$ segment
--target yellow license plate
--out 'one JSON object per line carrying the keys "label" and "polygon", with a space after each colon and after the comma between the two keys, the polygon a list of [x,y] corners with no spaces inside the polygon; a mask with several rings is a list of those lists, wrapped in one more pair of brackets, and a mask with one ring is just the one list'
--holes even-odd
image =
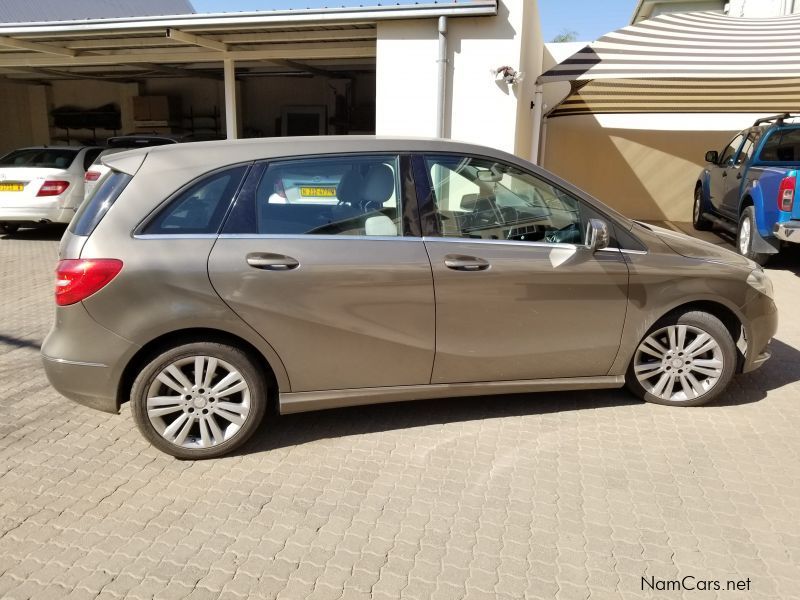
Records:
{"label": "yellow license plate", "polygon": [[24,190],[24,185],[21,183],[0,183],[0,192],[20,192]]}
{"label": "yellow license plate", "polygon": [[300,195],[303,197],[336,197],[336,187],[300,187]]}

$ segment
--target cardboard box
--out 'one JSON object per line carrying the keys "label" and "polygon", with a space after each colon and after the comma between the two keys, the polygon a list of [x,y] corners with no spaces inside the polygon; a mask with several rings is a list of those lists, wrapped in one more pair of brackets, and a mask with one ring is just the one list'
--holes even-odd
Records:
{"label": "cardboard box", "polygon": [[133,96],[133,117],[135,121],[170,121],[172,114],[172,103],[169,97],[165,96]]}

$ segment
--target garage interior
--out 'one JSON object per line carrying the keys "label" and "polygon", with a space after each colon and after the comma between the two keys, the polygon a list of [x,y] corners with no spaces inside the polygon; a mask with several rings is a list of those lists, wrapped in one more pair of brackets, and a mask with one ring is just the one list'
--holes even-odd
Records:
{"label": "garage interior", "polygon": [[353,19],[350,13],[328,13],[323,22],[310,11],[294,11],[290,14],[174,17],[38,24],[3,27],[0,37],[0,103],[4,108],[5,134],[0,140],[0,154],[22,146],[46,144],[103,143],[109,136],[134,133],[161,133],[204,139],[295,135],[370,134],[375,132],[375,74],[377,25],[372,21]]}

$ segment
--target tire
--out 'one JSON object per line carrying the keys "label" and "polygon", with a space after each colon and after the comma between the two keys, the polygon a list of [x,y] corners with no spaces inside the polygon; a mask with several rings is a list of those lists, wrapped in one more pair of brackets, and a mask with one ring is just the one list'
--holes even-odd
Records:
{"label": "tire", "polygon": [[693,225],[695,230],[702,231],[707,231],[712,229],[713,224],[703,216],[703,208],[702,187],[699,186],[695,188],[693,211]]}
{"label": "tire", "polygon": [[[145,438],[158,449],[179,459],[202,459],[218,457],[231,452],[246,442],[261,424],[267,407],[267,386],[259,368],[250,356],[237,348],[224,344],[208,342],[198,342],[181,345],[161,352],[153,356],[136,377],[131,390],[132,413],[137,426]],[[201,379],[196,379],[194,372],[198,359],[202,359]],[[230,380],[217,390],[230,392],[219,397],[213,392],[226,379]]]}
{"label": "tire", "polygon": [[1,228],[3,233],[7,234],[12,235],[18,231],[19,229],[19,225],[17,224],[3,224],[5,225],[0,225],[0,229]]}
{"label": "tire", "polygon": [[753,240],[754,236],[757,231],[754,207],[749,205],[743,211],[740,217],[737,232],[736,247],[738,252],[744,256],[754,261],[760,265],[764,265],[770,258],[770,254],[755,252],[753,248]]}
{"label": "tire", "polygon": [[[725,391],[735,373],[738,357],[734,340],[725,325],[715,316],[701,311],[672,312],[659,321],[641,340],[634,353],[626,375],[626,385],[633,394],[648,402],[672,406],[700,406],[713,400]],[[680,352],[691,351],[693,343],[699,344],[693,351],[710,349],[695,355]],[[682,345],[680,330],[684,331]],[[688,355],[692,360],[684,363]],[[702,364],[694,363],[703,360]]]}

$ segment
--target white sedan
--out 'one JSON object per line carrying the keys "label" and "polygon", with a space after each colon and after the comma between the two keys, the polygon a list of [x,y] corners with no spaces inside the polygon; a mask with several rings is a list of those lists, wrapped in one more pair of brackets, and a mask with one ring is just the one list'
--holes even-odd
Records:
{"label": "white sedan", "polygon": [[99,147],[32,147],[16,150],[0,158],[0,225],[6,232],[13,233],[19,226],[52,223],[69,223],[84,198],[84,173],[103,149]]}

